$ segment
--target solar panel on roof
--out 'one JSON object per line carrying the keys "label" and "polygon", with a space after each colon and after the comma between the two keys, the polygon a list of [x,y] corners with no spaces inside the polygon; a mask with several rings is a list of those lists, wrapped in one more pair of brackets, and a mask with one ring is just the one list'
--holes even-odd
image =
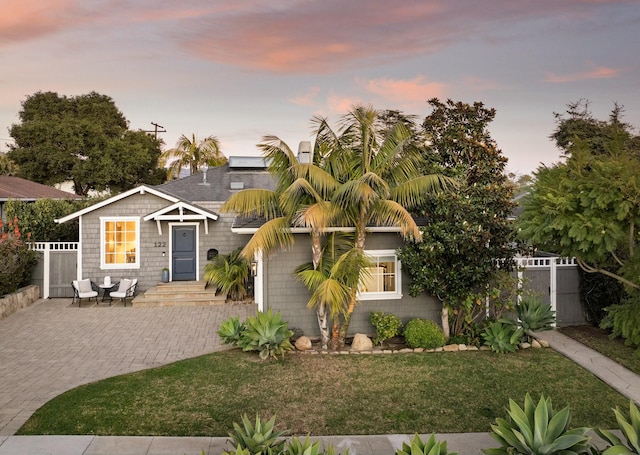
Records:
{"label": "solar panel on roof", "polygon": [[267,167],[264,158],[260,157],[249,157],[233,156],[229,158],[229,168],[242,168],[246,169],[265,168]]}

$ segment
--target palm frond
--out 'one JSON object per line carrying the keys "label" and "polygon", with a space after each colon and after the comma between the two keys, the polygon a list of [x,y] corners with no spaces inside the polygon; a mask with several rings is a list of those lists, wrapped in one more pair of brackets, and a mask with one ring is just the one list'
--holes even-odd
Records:
{"label": "palm frond", "polygon": [[241,216],[254,216],[263,217],[270,219],[281,216],[278,195],[275,191],[264,189],[246,189],[233,194],[220,208],[220,212],[233,212]]}
{"label": "palm frond", "polygon": [[422,233],[410,213],[400,204],[394,201],[388,200],[379,200],[375,207],[371,212],[371,221],[380,226],[398,226],[401,231],[401,235],[406,239],[418,242],[422,241]]}
{"label": "palm frond", "polygon": [[291,233],[290,220],[284,217],[280,217],[269,220],[265,223],[255,232],[242,251],[242,256],[248,259],[252,259],[258,251],[263,251],[268,254],[276,248],[280,248],[285,249],[290,247],[294,243],[293,234]]}
{"label": "palm frond", "polygon": [[450,191],[457,187],[457,181],[449,177],[439,174],[433,174],[420,176],[406,181],[399,185],[391,189],[390,199],[409,209],[418,206],[429,200],[435,194],[442,191]]}

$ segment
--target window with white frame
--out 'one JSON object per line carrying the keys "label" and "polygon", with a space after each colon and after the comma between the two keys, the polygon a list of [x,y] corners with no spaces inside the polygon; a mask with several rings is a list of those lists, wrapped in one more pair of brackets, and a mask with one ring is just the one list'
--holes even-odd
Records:
{"label": "window with white frame", "polygon": [[139,268],[140,261],[139,252],[140,234],[139,232],[140,222],[138,217],[101,217],[101,268],[105,269],[114,268]]}
{"label": "window with white frame", "polygon": [[360,280],[359,291],[359,300],[365,300],[402,299],[401,286],[401,271],[400,262],[397,257],[395,250],[366,250],[365,254],[370,258],[371,264],[363,273]]}

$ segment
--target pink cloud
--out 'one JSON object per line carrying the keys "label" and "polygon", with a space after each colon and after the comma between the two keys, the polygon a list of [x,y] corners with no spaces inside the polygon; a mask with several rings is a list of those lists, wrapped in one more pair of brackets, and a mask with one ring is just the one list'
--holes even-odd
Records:
{"label": "pink cloud", "polygon": [[329,110],[331,114],[343,114],[351,110],[352,107],[363,103],[360,99],[353,97],[348,97],[332,94],[327,97],[326,103]]}
{"label": "pink cloud", "polygon": [[306,93],[302,94],[289,98],[289,101],[295,104],[305,106],[311,106],[315,104],[316,98],[320,91],[319,87],[315,86],[308,89]]}
{"label": "pink cloud", "polygon": [[17,42],[35,38],[52,33],[64,28],[69,22],[67,15],[68,11],[74,6],[74,0],[53,0],[44,2],[40,0],[6,0],[3,4],[3,12],[0,16],[0,41],[9,42]]}
{"label": "pink cloud", "polygon": [[358,83],[368,91],[388,101],[392,102],[396,105],[406,108],[421,106],[429,99],[434,97],[441,98],[445,97],[446,88],[446,84],[435,82],[429,82],[422,76],[418,76],[410,80],[397,80],[385,78],[362,81]]}
{"label": "pink cloud", "polygon": [[609,79],[615,77],[622,72],[620,69],[611,68],[602,66],[599,66],[587,71],[562,75],[557,75],[550,72],[546,74],[544,81],[550,83],[566,83],[594,79]]}

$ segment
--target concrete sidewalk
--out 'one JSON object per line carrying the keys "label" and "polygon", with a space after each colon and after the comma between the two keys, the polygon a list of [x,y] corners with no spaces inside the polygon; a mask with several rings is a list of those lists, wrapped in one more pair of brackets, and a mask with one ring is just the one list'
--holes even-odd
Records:
{"label": "concrete sidewalk", "polygon": [[[205,455],[221,455],[224,450],[230,450],[231,446],[226,443],[227,438],[193,437],[186,438],[170,437],[119,437],[97,436],[10,436],[0,446],[0,455],[200,455],[203,450]],[[338,453],[344,453],[348,448],[350,455],[393,455],[403,442],[413,437],[408,435],[378,435],[374,436],[352,436],[310,437],[312,441],[321,441],[325,448],[330,443]],[[446,441],[448,450],[464,455],[482,455],[481,448],[497,447],[497,442],[486,433],[467,433],[463,434],[436,434],[438,441]],[[430,435],[421,435],[425,441]]]}
{"label": "concrete sidewalk", "polygon": [[564,335],[556,331],[535,332],[535,337],[539,339],[546,340],[552,348],[586,369],[626,397],[640,405],[640,376],[625,368],[607,357]]}

